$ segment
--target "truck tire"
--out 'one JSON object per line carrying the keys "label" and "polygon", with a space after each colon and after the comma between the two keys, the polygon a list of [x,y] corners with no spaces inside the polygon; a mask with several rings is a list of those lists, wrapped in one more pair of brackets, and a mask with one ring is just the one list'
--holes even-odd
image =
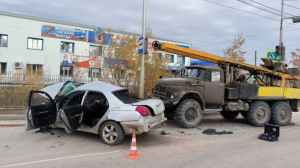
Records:
{"label": "truck tire", "polygon": [[202,112],[200,104],[195,100],[191,99],[185,99],[178,105],[175,111],[175,116],[178,123],[184,128],[193,128],[197,126],[200,122],[202,117]]}
{"label": "truck tire", "polygon": [[247,112],[241,112],[241,114],[246,120],[247,118]]}
{"label": "truck tire", "polygon": [[234,119],[238,116],[239,112],[233,112],[221,111],[220,114],[221,114],[223,118],[228,119]]}
{"label": "truck tire", "polygon": [[249,124],[257,127],[261,127],[268,123],[270,119],[271,114],[269,105],[266,102],[262,101],[256,101],[252,103],[251,102],[249,109],[249,111],[247,113],[247,120]]}
{"label": "truck tire", "polygon": [[173,107],[168,107],[166,108],[165,109],[165,113],[164,111],[165,117],[169,120],[170,120],[174,119],[175,115],[175,108]]}
{"label": "truck tire", "polygon": [[291,120],[292,116],[292,112],[291,108],[289,104],[283,101],[280,101],[273,104],[271,110],[271,116],[270,123],[280,126],[284,126],[288,125]]}

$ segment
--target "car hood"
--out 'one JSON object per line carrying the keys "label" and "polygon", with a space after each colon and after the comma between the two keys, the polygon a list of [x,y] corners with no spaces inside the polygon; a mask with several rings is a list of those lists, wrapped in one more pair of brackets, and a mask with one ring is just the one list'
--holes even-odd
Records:
{"label": "car hood", "polygon": [[159,79],[157,82],[158,85],[171,85],[176,86],[189,85],[193,83],[194,79],[186,78],[162,78],[164,79]]}
{"label": "car hood", "polygon": [[69,81],[66,81],[68,82],[55,84],[49,86],[42,89],[41,91],[43,91],[49,94],[53,100],[54,100],[56,96],[59,92],[60,90],[61,92],[61,94],[64,95],[77,88],[75,84],[73,82]]}
{"label": "car hood", "polygon": [[161,113],[165,110],[165,107],[162,101],[158,99],[146,99],[148,100],[143,100],[139,102],[131,104],[134,106],[148,106],[152,108],[154,113],[156,114],[154,115],[157,115]]}

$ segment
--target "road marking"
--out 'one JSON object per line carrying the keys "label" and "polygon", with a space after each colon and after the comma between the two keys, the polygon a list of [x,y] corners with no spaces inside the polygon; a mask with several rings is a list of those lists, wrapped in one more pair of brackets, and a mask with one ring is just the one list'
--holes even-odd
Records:
{"label": "road marking", "polygon": [[21,166],[31,164],[46,162],[59,160],[68,159],[82,157],[88,156],[99,155],[114,153],[120,152],[118,151],[111,151],[113,152],[100,153],[88,154],[80,155],[65,157],[50,159],[43,160],[37,161],[28,162],[16,164],[9,165],[3,166],[6,167],[10,167]]}

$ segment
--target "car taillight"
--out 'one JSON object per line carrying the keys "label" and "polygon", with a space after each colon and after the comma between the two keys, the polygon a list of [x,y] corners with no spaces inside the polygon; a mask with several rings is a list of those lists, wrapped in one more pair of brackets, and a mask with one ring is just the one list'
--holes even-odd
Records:
{"label": "car taillight", "polygon": [[150,110],[147,108],[143,106],[139,106],[136,108],[136,112],[137,111],[143,116],[151,115],[150,114]]}

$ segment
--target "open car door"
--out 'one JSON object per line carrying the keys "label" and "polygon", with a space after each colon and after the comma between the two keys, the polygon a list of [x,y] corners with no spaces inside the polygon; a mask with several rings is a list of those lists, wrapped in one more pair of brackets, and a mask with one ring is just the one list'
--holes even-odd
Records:
{"label": "open car door", "polygon": [[83,107],[82,107],[84,92],[80,92],[82,93],[78,93],[69,98],[60,110],[58,114],[58,118],[63,124],[67,133],[70,133],[76,130],[81,127],[82,122],[83,114]]}
{"label": "open car door", "polygon": [[54,124],[56,120],[56,104],[49,94],[45,92],[41,91],[31,91],[29,94],[28,100],[28,104],[26,112],[25,120],[26,124],[26,131],[28,131],[34,129],[48,126]]}

